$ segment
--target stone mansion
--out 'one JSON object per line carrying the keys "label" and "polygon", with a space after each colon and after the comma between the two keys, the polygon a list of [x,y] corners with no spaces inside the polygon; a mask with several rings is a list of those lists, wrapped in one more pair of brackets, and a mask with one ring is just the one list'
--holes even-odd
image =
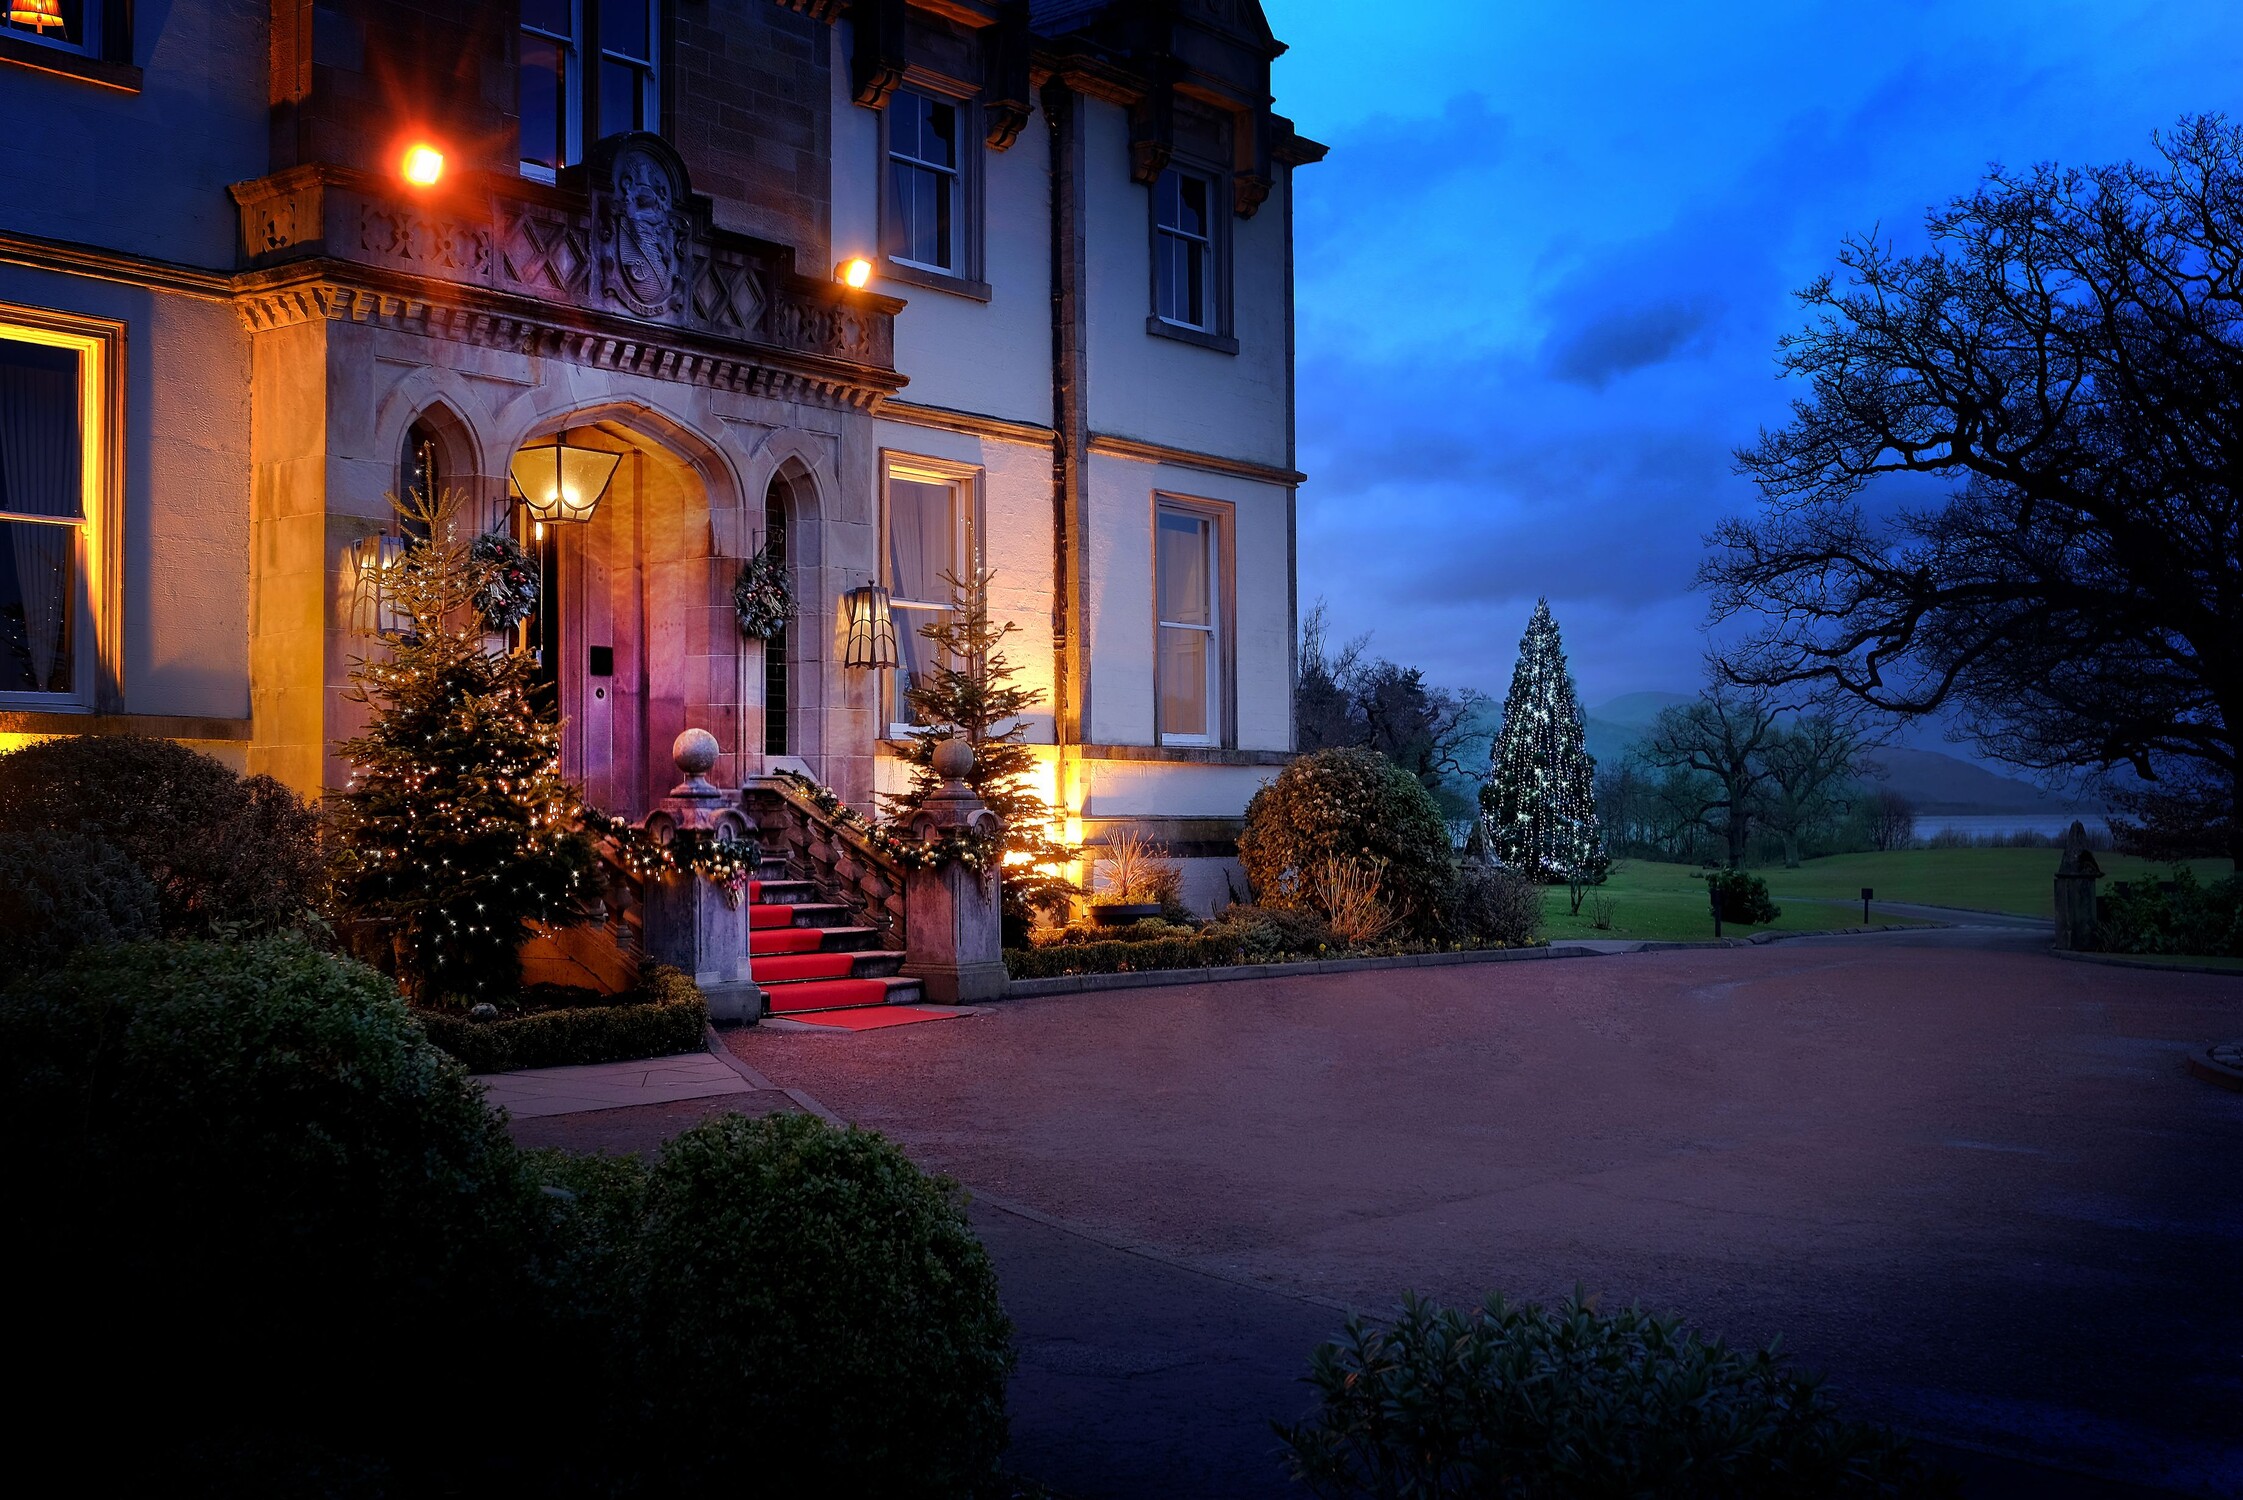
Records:
{"label": "stone mansion", "polygon": [[[1189,898],[1221,905],[1241,810],[1291,752],[1295,639],[1292,174],[1324,153],[1272,108],[1271,61],[1283,51],[1254,0],[633,0],[17,0],[0,11],[0,746],[23,736],[134,731],[179,739],[313,795],[343,779],[333,749],[364,713],[343,695],[351,662],[381,648],[381,571],[400,539],[390,495],[436,485],[533,550],[545,588],[525,626],[561,706],[565,771],[605,810],[641,816],[676,778],[669,746],[689,726],[718,737],[720,785],[799,768],[862,808],[902,780],[892,753],[945,573],[993,569],[992,612],[1021,626],[1012,656],[1045,700],[1029,729],[1073,839],[1135,828],[1186,857]],[[797,608],[769,641],[742,632],[731,599],[745,559],[782,557]],[[893,659],[851,660],[850,626],[877,608],[894,623]],[[534,493],[539,463],[598,475],[583,494]]]}

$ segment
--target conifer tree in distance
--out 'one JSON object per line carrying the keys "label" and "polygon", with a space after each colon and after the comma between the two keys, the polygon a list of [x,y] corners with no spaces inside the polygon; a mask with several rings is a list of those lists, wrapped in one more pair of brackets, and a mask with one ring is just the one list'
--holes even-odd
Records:
{"label": "conifer tree in distance", "polygon": [[1541,881],[1555,882],[1583,876],[1594,882],[1608,865],[1594,803],[1594,760],[1585,750],[1585,727],[1556,623],[1545,599],[1539,600],[1523,636],[1498,735],[1493,746],[1490,776],[1479,793],[1490,845],[1499,862]]}

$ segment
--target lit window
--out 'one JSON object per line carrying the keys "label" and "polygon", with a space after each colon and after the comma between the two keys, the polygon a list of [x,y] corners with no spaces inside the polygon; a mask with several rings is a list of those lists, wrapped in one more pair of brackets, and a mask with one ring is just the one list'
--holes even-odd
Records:
{"label": "lit window", "polygon": [[889,210],[886,227],[890,257],[923,269],[961,275],[960,210],[959,106],[899,89],[888,104]]}
{"label": "lit window", "polygon": [[1165,322],[1203,330],[1214,329],[1213,269],[1214,249],[1209,208],[1211,185],[1207,179],[1169,169],[1162,173],[1155,187],[1156,314]]}
{"label": "lit window", "polygon": [[1158,605],[1157,734],[1162,743],[1213,744],[1219,739],[1220,661],[1218,618],[1218,537],[1216,523],[1208,514],[1164,507],[1158,511],[1156,533],[1156,592]]}
{"label": "lit window", "polygon": [[899,667],[889,675],[888,706],[890,724],[899,730],[918,722],[906,696],[935,663],[935,645],[919,633],[922,627],[948,619],[954,594],[949,577],[963,577],[971,555],[966,482],[957,477],[901,465],[890,465],[886,481],[884,583],[890,591]]}
{"label": "lit window", "polygon": [[[102,57],[103,0],[52,0],[23,7],[0,7],[0,35],[31,40],[90,57]],[[9,20],[11,13],[20,10],[35,19]]]}
{"label": "lit window", "polygon": [[[561,168],[579,161],[591,141],[626,132],[659,128],[658,55],[660,14],[656,0],[521,0],[517,92],[522,174],[549,183]],[[585,58],[598,60],[587,74]]]}
{"label": "lit window", "polygon": [[0,704],[50,707],[91,705],[95,653],[93,605],[99,578],[103,448],[99,426],[87,416],[102,411],[102,339],[0,325]]}

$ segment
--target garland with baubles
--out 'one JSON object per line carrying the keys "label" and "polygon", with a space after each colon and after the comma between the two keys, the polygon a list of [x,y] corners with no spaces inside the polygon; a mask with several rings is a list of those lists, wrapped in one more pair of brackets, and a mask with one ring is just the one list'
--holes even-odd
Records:
{"label": "garland with baubles", "polygon": [[596,836],[612,841],[617,861],[640,880],[676,873],[696,873],[720,889],[729,906],[737,907],[746,893],[761,855],[756,841],[719,838],[707,831],[676,829],[667,842],[656,840],[647,830],[629,820],[588,808],[583,813],[584,826]]}
{"label": "garland with baubles", "polygon": [[744,635],[770,640],[783,630],[795,611],[796,603],[784,560],[765,545],[742,565],[733,592],[733,601],[740,628]]}
{"label": "garland with baubles", "polygon": [[882,854],[908,869],[934,869],[955,862],[983,874],[1001,866],[1004,840],[1001,833],[995,834],[953,829],[933,841],[904,838],[873,822],[845,804],[830,788],[798,772],[783,769],[776,774],[787,781],[824,814]]}

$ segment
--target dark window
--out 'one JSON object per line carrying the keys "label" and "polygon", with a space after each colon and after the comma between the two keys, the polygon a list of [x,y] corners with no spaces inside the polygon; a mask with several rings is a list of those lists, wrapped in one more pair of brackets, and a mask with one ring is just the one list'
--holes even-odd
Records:
{"label": "dark window", "polygon": [[421,506],[434,503],[438,499],[442,483],[435,436],[424,422],[416,421],[408,430],[400,463],[397,497],[403,508],[395,517],[398,534],[425,541],[427,532],[417,513]]}
{"label": "dark window", "polygon": [[[788,632],[783,628],[763,643],[764,720],[763,751],[771,756],[791,754],[788,705]],[[787,561],[788,503],[791,487],[785,478],[775,476],[767,492],[764,545],[782,565]]]}
{"label": "dark window", "polygon": [[658,57],[660,12],[656,0],[522,0],[517,85],[521,167],[525,175],[550,182],[559,169],[580,160],[591,142],[623,132],[658,129]]}
{"label": "dark window", "polygon": [[1214,242],[1209,207],[1212,195],[1210,180],[1171,169],[1163,172],[1155,187],[1156,314],[1165,321],[1204,331],[1215,327],[1213,288]]}
{"label": "dark window", "polygon": [[83,531],[87,526],[80,403],[83,355],[76,350],[0,337],[0,693],[69,693],[78,687],[75,646]]}
{"label": "dark window", "polygon": [[887,107],[889,176],[888,253],[895,259],[924,268],[954,273],[963,272],[960,237],[962,188],[959,151],[959,105],[899,89]]}

